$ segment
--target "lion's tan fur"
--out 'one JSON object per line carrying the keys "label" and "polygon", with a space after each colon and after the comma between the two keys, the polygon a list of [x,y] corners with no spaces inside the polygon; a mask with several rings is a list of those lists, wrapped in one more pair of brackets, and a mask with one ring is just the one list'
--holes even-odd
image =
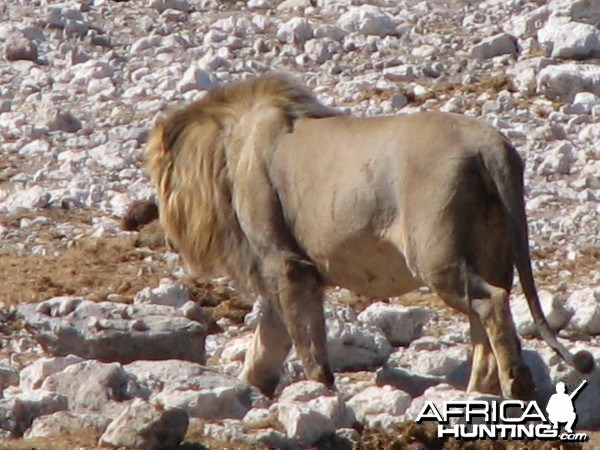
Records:
{"label": "lion's tan fur", "polygon": [[[232,200],[235,187],[234,179],[243,152],[251,152],[250,159],[256,161],[265,160],[273,149],[278,134],[284,129],[293,127],[294,121],[303,117],[315,118],[332,116],[338,113],[319,103],[306,88],[282,75],[272,75],[247,82],[230,85],[210,91],[202,100],[172,111],[159,121],[150,136],[146,151],[147,167],[158,188],[161,221],[171,241],[180,252],[191,269],[203,273],[229,272],[243,288],[257,289],[261,286],[260,259],[255,250],[250,246],[239,225]],[[254,141],[252,145],[246,145],[249,139]]]}
{"label": "lion's tan fur", "polygon": [[554,336],[543,316],[532,276],[523,193],[523,164],[515,148],[494,129],[477,120],[453,114],[421,113],[393,117],[355,118],[341,115],[319,103],[309,91],[284,76],[274,75],[216,88],[200,101],[169,113],[152,131],[147,148],[147,166],[157,186],[160,218],[170,241],[191,268],[204,273],[225,273],[233,277],[239,286],[260,293],[267,303],[240,376],[269,395],[274,392],[284,360],[293,342],[309,377],[332,385],[333,375],[328,362],[323,301],[323,282],[342,286],[372,297],[398,296],[425,283],[451,306],[469,316],[474,347],[473,366],[468,388],[525,398],[532,396],[531,373],[524,363],[508,301],[515,266],[533,316],[543,338],[570,364],[588,371],[594,366],[589,352],[576,359]]}

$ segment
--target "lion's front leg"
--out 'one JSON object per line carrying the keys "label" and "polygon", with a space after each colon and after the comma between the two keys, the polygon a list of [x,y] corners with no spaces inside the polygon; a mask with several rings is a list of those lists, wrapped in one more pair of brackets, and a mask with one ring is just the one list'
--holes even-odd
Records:
{"label": "lion's front leg", "polygon": [[250,347],[245,357],[243,369],[239,376],[243,380],[259,388],[263,394],[272,397],[279,382],[282,366],[288,354],[292,344],[290,338],[274,296],[269,296],[262,299],[265,303],[261,311],[261,316]]}
{"label": "lion's front leg", "polygon": [[328,386],[333,388],[334,378],[328,359],[326,341],[326,332],[323,305],[323,293],[321,279],[315,267],[309,262],[294,258],[288,258],[283,265],[279,278],[279,293],[283,317],[289,333],[306,372],[307,378],[321,382]]}

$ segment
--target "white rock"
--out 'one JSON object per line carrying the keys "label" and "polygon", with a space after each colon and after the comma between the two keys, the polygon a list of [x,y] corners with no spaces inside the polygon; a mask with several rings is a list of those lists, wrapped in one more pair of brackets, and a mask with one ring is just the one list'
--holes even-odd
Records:
{"label": "white rock", "polygon": [[196,386],[199,381],[205,374],[209,375],[214,372],[209,371],[206,367],[197,363],[175,359],[169,360],[154,361],[146,360],[138,360],[124,366],[124,370],[135,378],[137,382],[155,393],[161,392],[166,386],[172,389],[183,388],[188,389],[191,385]]}
{"label": "white rock", "polygon": [[337,42],[341,42],[347,36],[348,32],[338,26],[334,25],[325,25],[319,27],[315,29],[314,34],[314,38],[327,38]]}
{"label": "white rock", "polygon": [[361,322],[380,327],[392,346],[396,346],[407,345],[415,339],[421,336],[423,327],[432,317],[434,313],[426,309],[418,307],[406,307],[399,305],[391,305],[379,302],[368,306],[358,317]]}
{"label": "white rock", "polygon": [[24,438],[31,439],[53,437],[64,435],[75,429],[94,429],[100,431],[104,431],[112,419],[101,417],[103,416],[92,414],[82,414],[66,411],[59,411],[54,413],[45,415],[35,418],[31,426],[24,435]]}
{"label": "white rock", "polygon": [[516,57],[517,53],[517,49],[514,37],[506,33],[501,33],[485,39],[472,47],[470,55],[473,58],[480,60],[486,60],[498,56],[508,54]]}
{"label": "white rock", "polygon": [[545,24],[550,14],[550,8],[546,5],[539,7],[528,13],[523,15],[517,15],[511,18],[506,31],[517,37],[522,38],[533,35]]}
{"label": "white rock", "polygon": [[397,82],[403,82],[412,81],[415,79],[415,75],[413,67],[408,65],[401,65],[397,66],[391,67],[383,69],[383,75],[386,80]]}
{"label": "white rock", "polygon": [[38,359],[20,371],[20,380],[19,385],[22,389],[27,390],[36,389],[40,388],[42,384],[47,377],[56,373],[60,372],[70,365],[83,362],[83,359],[74,355],[70,355],[65,357],[50,357]]}
{"label": "white rock", "polygon": [[101,446],[124,447],[138,449],[158,450],[168,448],[177,448],[183,440],[188,428],[189,420],[187,413],[180,409],[165,409],[140,399],[135,399],[108,427],[98,442]]}
{"label": "white rock", "polygon": [[281,43],[293,44],[302,46],[307,41],[313,37],[313,27],[311,22],[306,19],[298,17],[295,17],[280,25],[277,31],[276,37]]}
{"label": "white rock", "polygon": [[600,0],[550,0],[549,5],[553,15],[560,17],[565,17],[573,21],[586,23],[594,25],[600,21]]}
{"label": "white rock", "polygon": [[582,92],[589,92],[600,96],[600,66],[593,64],[569,64],[554,65],[546,67],[539,72],[537,79],[537,84],[538,92],[543,94],[551,98],[557,98],[566,101],[571,102],[577,93]]}
{"label": "white rock", "polygon": [[28,429],[35,418],[59,411],[66,410],[68,406],[67,399],[63,396],[55,393],[42,390],[19,392],[15,395],[0,400],[0,430],[5,430],[11,433],[15,437],[20,437]]}
{"label": "white rock", "polygon": [[570,295],[567,301],[567,306],[575,312],[569,326],[576,330],[587,334],[596,335],[600,334],[600,289],[590,288],[587,288],[576,291]]}
{"label": "white rock", "polygon": [[[163,391],[151,398],[152,402],[161,404],[168,408],[177,408],[185,410],[191,417],[209,420],[218,420],[228,418],[241,419],[252,406],[250,387],[231,377],[227,385],[219,386],[203,389],[172,389],[168,387]],[[221,374],[222,379],[226,377]]]}
{"label": "white rock", "polygon": [[600,31],[594,26],[588,24],[572,22],[561,23],[561,22],[550,21],[546,26],[539,30],[538,35],[538,39],[541,45],[549,50],[551,57],[564,58],[582,59],[600,55]]}
{"label": "white rock", "polygon": [[[130,48],[130,52],[134,54],[144,50],[157,48],[162,46],[163,37],[158,35],[154,35],[150,36],[144,37],[136,41],[132,44]],[[135,79],[140,76],[140,72],[137,72],[137,74],[132,74],[132,79],[136,80]],[[143,68],[138,70],[143,71],[147,75],[147,69]]]}
{"label": "white rock", "polygon": [[322,64],[332,58],[333,53],[330,49],[334,43],[333,41],[329,41],[325,39],[309,39],[305,44],[305,51],[309,58],[313,61],[318,64]]}
{"label": "white rock", "polygon": [[306,8],[311,6],[310,0],[285,0],[278,5],[277,6],[277,10],[283,11],[288,10],[296,9],[300,9],[304,10]]}
{"label": "white rock", "polygon": [[588,114],[592,112],[594,107],[600,105],[600,96],[594,94],[590,92],[580,92],[575,95],[573,100],[572,105],[577,108],[584,113]]}
{"label": "white rock", "polygon": [[189,296],[187,290],[180,284],[168,278],[164,278],[160,280],[158,287],[152,289],[148,287],[137,293],[133,299],[134,304],[155,304],[175,307],[177,308],[182,306],[189,301]]}
{"label": "white rock", "polygon": [[184,73],[182,77],[177,84],[177,88],[180,93],[184,93],[193,90],[209,90],[215,86],[215,79],[209,72],[197,66],[191,65]]}
{"label": "white rock", "polygon": [[[76,303],[68,298],[34,304],[19,304],[19,311],[37,339],[47,351],[57,356],[74,354],[87,358],[94,358],[106,361],[118,361],[126,363],[139,359],[169,359],[176,358],[199,362],[204,362],[204,343],[206,332],[206,323],[187,318],[185,311],[168,306],[147,304],[130,305],[108,302],[81,301]],[[64,305],[70,305],[73,309],[62,310]]]}
{"label": "white rock", "polygon": [[302,403],[298,402],[283,402],[277,404],[277,417],[286,431],[287,436],[298,440],[301,445],[307,447],[312,445],[326,435],[331,434],[335,431],[335,426],[330,418]]}
{"label": "white rock", "polygon": [[396,24],[390,15],[375,6],[369,5],[361,5],[363,6],[352,7],[338,19],[337,24],[345,30],[365,35],[373,35],[382,37],[395,34],[397,30]]}
{"label": "white rock", "polygon": [[[565,304],[559,297],[545,290],[540,290],[538,293],[543,312],[552,330],[557,331],[565,327],[568,323],[574,313],[570,306]],[[535,327],[527,301],[522,294],[511,299],[511,309],[516,327],[519,334],[523,336],[528,336],[537,334],[537,328]]]}
{"label": "white rock", "polygon": [[248,9],[253,10],[267,10],[272,8],[272,7],[271,3],[265,0],[248,0],[247,5]]}
{"label": "white rock", "polygon": [[4,208],[7,212],[12,213],[22,210],[27,210],[46,207],[50,204],[51,197],[50,193],[45,189],[38,185],[31,186],[32,187],[16,191],[9,195],[7,199],[0,204],[0,208]]}
{"label": "white rock", "polygon": [[321,383],[309,380],[294,383],[286,387],[281,393],[279,399],[279,403],[293,403],[298,402],[307,406],[329,418],[333,423],[336,428],[350,426],[353,424],[355,419],[353,413],[347,408],[345,403],[339,393],[331,390]]}
{"label": "white rock", "polygon": [[394,387],[387,385],[385,386],[372,386],[355,395],[348,400],[348,405],[354,412],[357,419],[361,422],[366,422],[369,426],[384,425],[388,426],[394,423],[399,423],[402,419],[402,417],[411,404],[412,399],[410,395]]}
{"label": "white rock", "polygon": [[41,139],[37,139],[30,142],[23,146],[19,151],[19,155],[30,157],[43,157],[51,154],[50,149],[50,145],[47,140]]}
{"label": "white rock", "polygon": [[95,361],[86,361],[67,366],[63,371],[48,376],[42,384],[42,389],[58,393],[68,398],[69,409],[76,412],[88,413],[105,411],[110,401],[122,401],[128,398],[128,393],[131,389],[128,385],[130,381],[121,365],[117,363],[108,364]]}
{"label": "white rock", "polygon": [[542,175],[552,175],[557,173],[567,175],[571,173],[572,167],[576,159],[574,153],[571,143],[561,142],[560,143],[549,148],[544,155],[541,163],[537,170],[538,173]]}
{"label": "white rock", "polygon": [[161,13],[169,9],[186,12],[189,12],[191,8],[190,4],[188,0],[152,0],[150,4],[151,7],[156,9]]}
{"label": "white rock", "polygon": [[203,433],[206,436],[221,442],[237,442],[246,440],[244,434],[245,431],[240,420],[232,419],[223,419],[217,423],[213,422],[204,424]]}
{"label": "white rock", "polygon": [[390,343],[378,327],[367,326],[355,321],[348,321],[344,314],[344,308],[338,308],[334,310],[326,310],[327,342],[330,362],[334,370],[369,368],[382,363],[387,359],[391,350]]}
{"label": "white rock", "polygon": [[90,60],[88,61],[73,67],[74,75],[73,79],[71,80],[71,84],[86,87],[92,79],[113,78],[115,71],[113,67],[108,63],[97,60]]}
{"label": "white rock", "polygon": [[467,350],[461,346],[445,348],[438,350],[429,351],[423,350],[417,351],[414,355],[411,369],[419,374],[430,376],[448,376],[467,361]]}

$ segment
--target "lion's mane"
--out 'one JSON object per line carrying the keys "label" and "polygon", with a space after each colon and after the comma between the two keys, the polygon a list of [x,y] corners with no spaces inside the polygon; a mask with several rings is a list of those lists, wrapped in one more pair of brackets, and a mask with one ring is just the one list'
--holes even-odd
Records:
{"label": "lion's mane", "polygon": [[146,150],[146,166],[157,186],[161,222],[169,240],[182,255],[187,265],[197,273],[214,274],[225,272],[231,276],[245,289],[262,290],[260,257],[248,242],[240,225],[234,200],[237,179],[244,167],[242,161],[262,162],[267,160],[281,134],[291,131],[296,120],[303,117],[318,118],[333,116],[339,113],[319,103],[309,90],[286,76],[277,74],[225,85],[212,90],[201,100],[184,107],[173,110],[159,120],[150,135]]}

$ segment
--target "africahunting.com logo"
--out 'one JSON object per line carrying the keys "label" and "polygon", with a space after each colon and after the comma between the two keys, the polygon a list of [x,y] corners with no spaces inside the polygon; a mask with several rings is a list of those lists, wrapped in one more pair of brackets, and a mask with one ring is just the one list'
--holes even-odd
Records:
{"label": "africahunting.com logo", "polygon": [[[420,424],[424,421],[438,421],[438,438],[452,438],[468,440],[483,439],[512,439],[516,440],[527,439],[574,441],[585,441],[589,438],[586,433],[575,433],[573,427],[578,418],[572,401],[586,384],[585,380],[571,393],[567,395],[565,384],[559,381],[556,386],[556,393],[551,396],[546,406],[546,416],[536,401],[525,402],[520,400],[507,400],[502,402],[481,400],[463,401],[445,401],[441,410],[431,401],[427,401],[417,417],[416,422]],[[562,433],[560,424],[564,424]]]}

